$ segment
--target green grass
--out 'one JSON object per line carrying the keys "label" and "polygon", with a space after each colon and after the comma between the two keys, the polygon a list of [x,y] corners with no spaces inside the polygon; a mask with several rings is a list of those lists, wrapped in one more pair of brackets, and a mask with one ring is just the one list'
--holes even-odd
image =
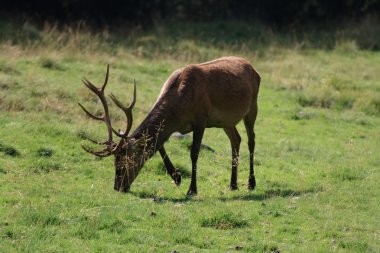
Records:
{"label": "green grass", "polygon": [[[377,252],[379,248],[380,178],[380,53],[362,50],[349,40],[325,48],[313,45],[302,47],[292,40],[285,44],[277,43],[281,35],[264,36],[266,29],[228,23],[159,26],[147,32],[135,31],[123,40],[123,34],[92,34],[84,30],[58,31],[48,27],[43,30],[24,26],[9,38],[1,38],[0,50],[0,252],[184,252]],[[251,193],[247,188],[249,162],[246,134],[242,123],[237,126],[242,137],[241,156],[238,179],[240,191],[232,192],[228,190],[230,174],[230,143],[221,129],[207,129],[203,142],[217,151],[202,150],[199,158],[198,197],[186,198],[191,167],[189,151],[189,139],[170,139],[166,146],[171,159],[183,174],[182,186],[177,187],[165,173],[158,154],[146,164],[128,194],[113,191],[113,159],[96,159],[82,150],[80,144],[86,143],[84,136],[89,135],[102,139],[106,138],[105,126],[87,119],[76,103],[80,101],[93,111],[101,113],[100,104],[79,81],[84,76],[95,83],[103,82],[107,62],[112,66],[108,90],[127,102],[131,99],[133,77],[137,80],[138,92],[134,115],[135,128],[150,110],[164,82],[173,70],[190,63],[213,59],[225,55],[245,56],[263,76],[259,99],[259,114],[256,126],[256,166],[257,189]],[[115,127],[125,128],[123,114],[111,104],[111,111]],[[267,40],[257,45],[260,38]],[[238,35],[241,30],[249,32]],[[29,31],[27,38],[22,34]]]}

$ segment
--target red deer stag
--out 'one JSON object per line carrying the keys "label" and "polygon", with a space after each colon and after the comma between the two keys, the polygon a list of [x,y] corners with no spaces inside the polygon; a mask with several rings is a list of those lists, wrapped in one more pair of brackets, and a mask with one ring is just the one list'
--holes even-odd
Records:
{"label": "red deer stag", "polygon": [[[254,189],[256,184],[254,173],[254,158],[255,140],[254,125],[258,111],[257,103],[260,81],[260,76],[246,60],[238,57],[226,57],[200,64],[193,64],[175,71],[165,83],[158,98],[151,111],[139,126],[129,135],[132,124],[132,109],[136,101],[136,83],[134,82],[133,102],[126,108],[112,93],[110,97],[114,103],[125,112],[127,119],[127,126],[124,132],[114,130],[111,124],[108,106],[104,92],[108,80],[109,70],[108,66],[104,84],[101,88],[97,88],[86,79],[82,82],[99,97],[104,109],[104,116],[96,116],[87,111],[83,106],[79,104],[89,117],[100,121],[104,121],[108,130],[108,140],[104,142],[99,142],[89,139],[94,143],[106,146],[102,151],[95,151],[85,146],[82,147],[88,152],[99,157],[105,157],[114,155],[115,176],[114,189],[118,191],[126,192],[139,173],[145,161],[149,159],[158,150],[164,162],[167,172],[178,186],[181,182],[181,174],[176,170],[165,151],[164,144],[173,133],[177,131],[183,134],[193,131],[193,141],[191,149],[192,172],[191,177],[191,182],[187,195],[197,195],[197,186],[196,177],[198,156],[205,128],[217,127],[223,129],[230,140],[232,151],[232,169],[230,189],[237,190],[237,170],[241,138],[236,128],[238,122],[243,118],[248,138],[248,142],[250,158],[249,189]],[[118,143],[113,141],[113,134],[121,138]]]}

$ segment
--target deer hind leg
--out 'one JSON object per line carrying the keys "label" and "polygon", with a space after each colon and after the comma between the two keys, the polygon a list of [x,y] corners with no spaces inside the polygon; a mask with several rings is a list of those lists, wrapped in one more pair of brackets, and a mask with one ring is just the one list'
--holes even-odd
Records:
{"label": "deer hind leg", "polygon": [[196,195],[197,193],[197,185],[196,178],[197,166],[197,162],[199,154],[201,144],[205,128],[204,126],[194,126],[193,129],[193,141],[191,149],[192,170],[191,181],[191,182],[187,195],[191,196],[192,195]]}
{"label": "deer hind leg", "polygon": [[253,190],[256,186],[256,182],[254,172],[254,159],[255,141],[255,137],[254,126],[257,114],[257,103],[254,103],[254,105],[249,113],[249,114],[244,117],[244,122],[246,130],[248,136],[249,158],[250,156],[250,168],[248,184],[248,188],[249,190]]}
{"label": "deer hind leg", "polygon": [[239,160],[239,152],[241,140],[241,138],[235,126],[230,128],[224,128],[224,130],[230,140],[231,144],[232,156],[232,169],[230,187],[231,190],[236,190],[238,189],[237,184],[237,172]]}
{"label": "deer hind leg", "polygon": [[167,172],[174,181],[177,186],[179,186],[181,183],[181,174],[176,169],[169,158],[164,148],[164,146],[162,146],[162,147],[158,149],[161,156],[163,160]]}

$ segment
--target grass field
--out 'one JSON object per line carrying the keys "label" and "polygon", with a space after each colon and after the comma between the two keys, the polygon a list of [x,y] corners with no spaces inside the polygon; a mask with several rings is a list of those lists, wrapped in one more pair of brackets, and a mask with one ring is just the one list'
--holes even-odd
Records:
{"label": "grass field", "polygon": [[[27,24],[20,27],[1,22],[0,53],[0,252],[253,252],[378,252],[380,248],[380,70],[380,52],[361,50],[360,43],[350,39],[342,39],[333,32],[320,38],[333,38],[316,44],[313,36],[279,35],[267,28],[224,22],[213,24],[190,24],[159,26],[149,31],[132,30],[128,33],[91,33],[80,27],[61,30],[47,25],[41,30]],[[103,140],[106,136],[105,126],[87,119],[77,104],[78,100],[94,111],[101,112],[101,106],[79,81],[84,76],[98,85],[103,81],[107,62],[111,65],[109,89],[124,101],[131,101],[133,77],[137,82],[137,102],[134,113],[135,128],[150,110],[164,82],[173,70],[188,64],[209,60],[226,55],[246,56],[262,77],[259,99],[259,113],[256,125],[256,172],[257,188],[252,192],[247,190],[249,161],[246,135],[242,122],[237,126],[242,137],[241,156],[238,178],[239,191],[228,191],[230,175],[230,144],[222,129],[207,129],[203,142],[217,151],[202,150],[198,164],[198,197],[186,198],[191,167],[189,148],[191,138],[182,140],[171,138],[165,146],[173,162],[183,173],[182,185],[178,188],[165,173],[161,159],[158,155],[148,161],[127,195],[113,191],[113,158],[97,159],[81,150],[80,144],[88,143],[82,137],[89,135]],[[123,128],[125,120],[121,112],[111,105],[114,124]]]}

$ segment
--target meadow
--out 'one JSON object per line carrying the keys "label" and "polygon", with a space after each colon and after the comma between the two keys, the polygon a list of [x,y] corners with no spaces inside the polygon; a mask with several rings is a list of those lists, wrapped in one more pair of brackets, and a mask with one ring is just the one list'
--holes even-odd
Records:
{"label": "meadow", "polygon": [[[289,33],[274,31],[262,24],[231,22],[160,24],[149,30],[136,28],[114,31],[93,31],[82,24],[61,28],[47,24],[42,29],[29,24],[17,24],[2,22],[0,28],[0,252],[278,252],[378,252],[380,247],[380,82],[380,52],[367,49],[378,45],[378,33],[352,35],[345,30],[327,31],[319,30]],[[191,169],[190,152],[191,138],[178,139],[172,137],[165,146],[174,164],[182,173],[182,184],[178,188],[166,174],[161,158],[157,155],[147,162],[128,193],[122,194],[113,190],[114,171],[112,158],[98,159],[84,152],[79,145],[87,143],[85,136],[106,139],[106,127],[87,118],[76,102],[81,102],[89,109],[100,114],[102,109],[100,103],[80,82],[84,76],[97,85],[103,82],[107,63],[111,66],[108,90],[127,103],[132,97],[133,78],[137,83],[137,103],[134,110],[134,128],[142,121],[153,105],[163,83],[174,70],[185,65],[214,59],[226,55],[242,56],[249,60],[262,77],[259,98],[259,113],[256,125],[256,173],[257,187],[253,192],[247,189],[249,164],[247,138],[243,124],[239,123],[238,128],[242,139],[237,191],[228,190],[231,168],[231,154],[229,140],[222,129],[207,129],[202,142],[216,151],[202,149],[198,162],[198,197],[186,197]],[[123,129],[126,123],[122,112],[110,103],[113,125]]]}

